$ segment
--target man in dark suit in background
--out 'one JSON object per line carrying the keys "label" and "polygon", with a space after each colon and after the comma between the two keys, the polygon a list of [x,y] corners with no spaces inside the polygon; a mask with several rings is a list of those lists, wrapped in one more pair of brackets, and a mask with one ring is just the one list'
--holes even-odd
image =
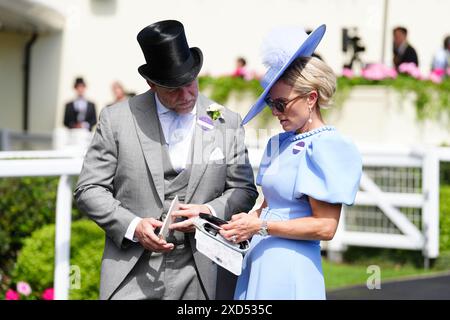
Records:
{"label": "man in dark suit in background", "polygon": [[403,27],[396,27],[393,31],[393,51],[394,55],[393,62],[396,69],[403,63],[415,63],[418,67],[419,65],[418,57],[416,51],[407,41],[407,29]]}
{"label": "man in dark suit in background", "polygon": [[94,103],[87,100],[84,96],[86,88],[86,84],[83,79],[80,77],[75,79],[74,88],[77,95],[76,99],[66,104],[65,109],[64,120],[64,124],[67,128],[71,129],[76,128],[85,128],[92,131],[93,126],[97,123],[97,119],[95,105]]}

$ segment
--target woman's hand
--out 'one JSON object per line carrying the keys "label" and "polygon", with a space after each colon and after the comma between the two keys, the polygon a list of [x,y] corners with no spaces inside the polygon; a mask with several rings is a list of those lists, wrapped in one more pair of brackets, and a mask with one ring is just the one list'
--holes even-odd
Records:
{"label": "woman's hand", "polygon": [[262,222],[255,214],[249,213],[240,213],[232,216],[231,221],[227,224],[221,225],[222,229],[220,232],[221,235],[228,240],[236,243],[241,242],[247,240],[257,233],[260,230]]}

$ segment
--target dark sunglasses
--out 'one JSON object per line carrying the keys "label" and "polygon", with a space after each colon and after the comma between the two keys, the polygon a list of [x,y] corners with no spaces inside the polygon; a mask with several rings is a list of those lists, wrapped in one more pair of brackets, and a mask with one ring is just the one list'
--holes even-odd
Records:
{"label": "dark sunglasses", "polygon": [[274,109],[274,108],[278,111],[282,113],[284,112],[287,105],[292,102],[300,98],[304,97],[304,95],[300,95],[290,100],[284,101],[286,100],[280,99],[278,99],[272,100],[268,94],[264,100],[267,105],[272,109]]}

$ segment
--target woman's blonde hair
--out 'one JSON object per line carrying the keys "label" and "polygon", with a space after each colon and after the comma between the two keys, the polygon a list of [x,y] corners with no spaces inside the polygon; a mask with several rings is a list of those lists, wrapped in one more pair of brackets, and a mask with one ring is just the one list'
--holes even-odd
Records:
{"label": "woman's blonde hair", "polygon": [[311,91],[316,90],[318,94],[317,104],[319,108],[328,108],[332,103],[332,98],[336,90],[336,77],[332,69],[320,59],[313,57],[299,57],[291,63],[291,64],[286,70],[280,79],[284,81],[287,84],[293,87],[295,91],[302,95],[308,95]]}

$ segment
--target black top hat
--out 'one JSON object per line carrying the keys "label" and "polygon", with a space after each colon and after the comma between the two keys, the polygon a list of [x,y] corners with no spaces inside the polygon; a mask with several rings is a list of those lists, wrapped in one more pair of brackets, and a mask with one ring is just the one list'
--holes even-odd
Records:
{"label": "black top hat", "polygon": [[74,88],[75,88],[79,85],[87,86],[86,85],[86,83],[85,83],[83,78],[81,77],[77,77],[75,80],[74,84]]}
{"label": "black top hat", "polygon": [[171,88],[175,88],[183,86],[193,81],[197,76],[202,66],[203,58],[201,50],[195,47],[189,48],[182,23],[174,20],[166,20],[157,22],[142,29],[137,35],[137,39],[145,57],[147,63],[138,68],[139,73],[147,80],[154,83],[159,86]]}

